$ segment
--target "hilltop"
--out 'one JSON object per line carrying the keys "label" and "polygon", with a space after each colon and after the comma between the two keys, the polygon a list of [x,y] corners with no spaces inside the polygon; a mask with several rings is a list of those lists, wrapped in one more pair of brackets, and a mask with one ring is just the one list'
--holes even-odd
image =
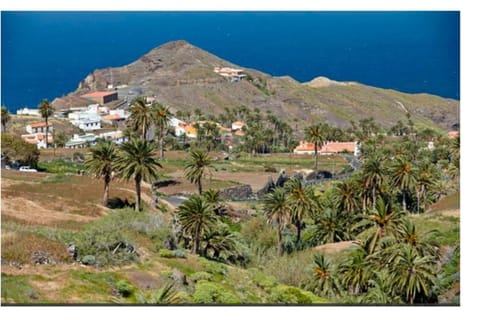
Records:
{"label": "hilltop", "polygon": [[[292,123],[295,119],[302,128],[307,123],[326,122],[335,126],[349,126],[351,120],[373,117],[380,125],[388,127],[403,119],[408,111],[419,126],[445,130],[450,130],[452,126],[459,123],[459,101],[426,94],[410,94],[368,86],[355,82],[337,82],[324,77],[317,78],[307,83],[301,83],[288,76],[275,77],[260,71],[239,66],[207,52],[185,41],[174,41],[157,47],[130,64],[120,67],[111,67],[95,70],[80,82],[77,89],[65,97],[56,99],[53,103],[57,108],[63,107],[88,92],[106,90],[109,86],[118,91],[120,99],[130,100],[139,95],[155,96],[157,100],[171,107],[174,112],[178,110],[189,111],[200,109],[205,113],[220,114],[227,107],[245,106],[251,108],[258,108],[263,111],[269,110]],[[241,70],[242,79],[234,81],[215,72],[216,67],[227,67]]]}

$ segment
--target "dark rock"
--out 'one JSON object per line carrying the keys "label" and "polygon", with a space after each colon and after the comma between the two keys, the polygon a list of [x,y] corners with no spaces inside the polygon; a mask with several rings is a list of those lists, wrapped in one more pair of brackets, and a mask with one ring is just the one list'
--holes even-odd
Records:
{"label": "dark rock", "polygon": [[289,180],[289,178],[285,171],[283,169],[280,173],[278,178],[275,184],[276,187],[283,187],[285,183]]}
{"label": "dark rock", "polygon": [[73,243],[69,243],[67,249],[68,252],[70,256],[74,262],[77,261],[78,257],[78,249]]}
{"label": "dark rock", "polygon": [[173,279],[178,283],[181,285],[188,285],[187,278],[185,274],[179,270],[177,269],[173,269],[172,274]]}
{"label": "dark rock", "polygon": [[252,188],[250,185],[241,185],[237,186],[221,190],[220,195],[224,198],[228,200],[245,200],[250,199],[253,197],[253,193]]}
{"label": "dark rock", "polygon": [[175,240],[172,236],[169,236],[163,243],[164,247],[169,250],[176,250],[177,248]]}
{"label": "dark rock", "polygon": [[264,187],[260,189],[257,193],[258,196],[260,197],[274,190],[275,188],[275,183],[273,182],[273,178],[270,176],[269,175],[267,182]]}
{"label": "dark rock", "polygon": [[50,256],[48,252],[40,251],[34,251],[32,255],[31,260],[33,264],[55,264],[55,262]]}

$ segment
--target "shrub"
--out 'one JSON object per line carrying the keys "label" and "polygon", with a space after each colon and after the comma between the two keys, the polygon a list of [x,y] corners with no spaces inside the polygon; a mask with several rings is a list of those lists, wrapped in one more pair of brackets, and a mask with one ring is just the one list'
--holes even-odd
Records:
{"label": "shrub", "polygon": [[159,256],[165,258],[176,258],[176,255],[174,251],[166,249],[160,249],[158,252]]}
{"label": "shrub", "polygon": [[119,280],[115,285],[117,291],[124,297],[128,297],[133,293],[134,289],[134,288],[128,281],[124,280]]}
{"label": "shrub", "polygon": [[277,285],[277,282],[275,278],[271,276],[268,276],[262,273],[262,272],[255,268],[250,268],[249,271],[253,280],[256,285],[263,289],[270,289]]}
{"label": "shrub", "polygon": [[275,303],[286,303],[303,304],[322,303],[326,303],[326,300],[316,296],[310,292],[306,291],[293,287],[281,284],[272,289],[272,292],[269,298],[268,302]]}
{"label": "shrub", "polygon": [[269,163],[264,165],[264,171],[267,172],[275,173],[278,172],[277,169],[271,164]]}
{"label": "shrub", "polygon": [[195,288],[195,291],[193,295],[193,299],[194,303],[214,303],[233,304],[237,304],[242,303],[240,299],[232,293],[215,283],[203,280],[198,282]]}
{"label": "shrub", "polygon": [[211,281],[213,279],[213,275],[209,273],[201,271],[199,272],[193,273],[190,277],[190,278],[193,282],[197,282],[203,280],[207,281]]}
{"label": "shrub", "polygon": [[205,269],[205,271],[210,273],[214,275],[218,275],[223,277],[227,275],[228,273],[227,267],[224,263],[213,262],[201,257],[199,260]]}
{"label": "shrub", "polygon": [[183,249],[178,249],[173,251],[175,255],[175,257],[180,258],[187,258],[187,254],[185,250]]}
{"label": "shrub", "polygon": [[95,256],[91,255],[86,255],[82,257],[81,262],[82,264],[87,265],[95,265],[96,261],[96,260]]}

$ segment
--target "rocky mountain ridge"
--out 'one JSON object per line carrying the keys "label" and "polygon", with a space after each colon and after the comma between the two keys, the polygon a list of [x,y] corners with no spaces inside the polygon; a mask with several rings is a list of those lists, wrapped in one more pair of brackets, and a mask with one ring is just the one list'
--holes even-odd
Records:
{"label": "rocky mountain ridge", "polygon": [[[209,53],[185,41],[173,41],[157,47],[130,64],[120,67],[97,69],[80,82],[78,88],[65,98],[57,99],[57,103],[68,103],[67,98],[72,99],[88,92],[117,88],[120,96],[128,101],[139,95],[155,96],[157,100],[171,107],[173,112],[177,110],[192,111],[198,108],[204,112],[217,114],[224,112],[224,108],[244,106],[264,111],[268,110],[289,121],[295,121],[301,126],[319,122],[326,122],[336,126],[349,126],[351,121],[372,117],[381,125],[388,127],[400,120],[405,120],[406,112],[410,113],[415,123],[419,126],[445,130],[450,130],[452,126],[459,123],[459,101],[426,94],[410,94],[368,86],[355,82],[337,82],[324,77],[317,78],[307,83],[301,83],[288,76],[275,77],[257,70],[238,66]],[[226,67],[242,70],[242,77],[236,80],[225,77],[214,71],[215,67]]]}

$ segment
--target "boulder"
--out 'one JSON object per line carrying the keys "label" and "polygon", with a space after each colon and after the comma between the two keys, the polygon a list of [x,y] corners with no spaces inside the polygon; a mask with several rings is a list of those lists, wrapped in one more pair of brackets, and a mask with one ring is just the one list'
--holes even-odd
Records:
{"label": "boulder", "polygon": [[232,187],[221,190],[220,194],[224,199],[231,200],[247,200],[252,198],[253,196],[253,191],[251,186],[249,185],[241,185],[233,187]]}
{"label": "boulder", "polygon": [[256,195],[260,197],[274,190],[275,188],[275,183],[273,182],[273,178],[270,176],[269,175],[267,182],[264,187],[260,189],[257,193],[258,194]]}

